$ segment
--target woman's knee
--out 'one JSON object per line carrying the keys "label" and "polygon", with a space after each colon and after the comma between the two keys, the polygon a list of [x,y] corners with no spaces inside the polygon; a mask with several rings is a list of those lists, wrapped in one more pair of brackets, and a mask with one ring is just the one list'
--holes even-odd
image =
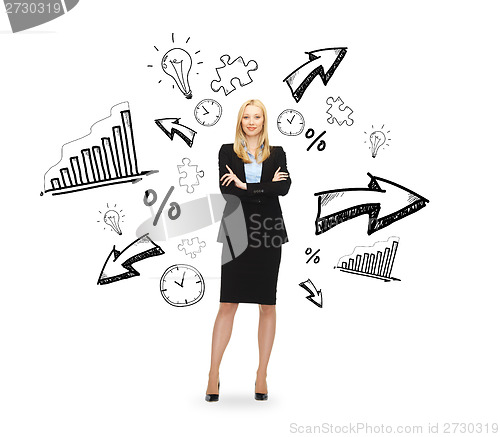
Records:
{"label": "woman's knee", "polygon": [[264,315],[271,315],[275,314],[276,310],[276,306],[274,305],[269,305],[259,304],[259,310],[260,314]]}
{"label": "woman's knee", "polygon": [[229,316],[234,315],[238,307],[238,303],[225,302],[221,302],[220,305],[219,310],[219,314],[223,315],[224,316]]}

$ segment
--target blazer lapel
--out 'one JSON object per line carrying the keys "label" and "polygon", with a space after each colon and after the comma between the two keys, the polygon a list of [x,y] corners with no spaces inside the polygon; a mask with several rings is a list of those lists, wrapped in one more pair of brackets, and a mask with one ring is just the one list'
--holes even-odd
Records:
{"label": "blazer lapel", "polygon": [[233,155],[235,159],[233,159],[233,163],[235,163],[235,168],[232,169],[233,171],[238,177],[242,182],[246,183],[246,178],[243,161],[233,152]]}
{"label": "blazer lapel", "polygon": [[270,159],[268,158],[262,163],[261,182],[267,182],[268,180],[268,175],[269,163]]}
{"label": "blazer lapel", "polygon": [[274,170],[274,157],[272,153],[271,156],[263,162],[263,164],[261,176],[261,182],[271,182],[274,175],[275,168]]}

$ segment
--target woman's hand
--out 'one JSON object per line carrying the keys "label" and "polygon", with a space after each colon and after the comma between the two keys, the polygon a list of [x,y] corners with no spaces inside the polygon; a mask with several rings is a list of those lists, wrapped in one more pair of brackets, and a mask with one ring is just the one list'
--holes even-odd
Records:
{"label": "woman's hand", "polygon": [[227,186],[232,182],[234,182],[236,187],[245,190],[247,189],[247,184],[242,182],[233,172],[227,164],[226,167],[228,169],[229,173],[224,174],[220,180],[222,182],[222,186]]}
{"label": "woman's hand", "polygon": [[276,171],[272,180],[272,182],[275,182],[285,180],[288,178],[288,173],[284,172],[280,172],[281,167],[278,167],[278,168]]}

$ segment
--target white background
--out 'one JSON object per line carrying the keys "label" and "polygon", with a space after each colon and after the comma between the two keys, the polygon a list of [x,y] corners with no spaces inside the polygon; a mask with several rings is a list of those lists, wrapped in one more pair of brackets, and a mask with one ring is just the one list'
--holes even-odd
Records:
{"label": "white background", "polygon": [[[0,313],[0,435],[10,436],[88,436],[245,435],[287,436],[297,426],[366,422],[372,425],[423,425],[449,422],[500,423],[499,297],[496,282],[499,237],[497,192],[499,91],[497,2],[399,2],[393,1],[325,2],[139,2],[82,0],[68,15],[26,32],[12,35],[6,15],[0,13],[0,123],[3,250]],[[271,144],[284,146],[292,179],[291,192],[281,201],[290,241],[284,248],[278,288],[276,339],[268,371],[269,401],[259,403],[252,399],[257,361],[257,306],[243,303],[238,309],[232,337],[221,365],[220,401],[211,405],[204,401],[209,365],[212,329],[218,307],[220,245],[216,243],[217,224],[185,238],[197,235],[208,244],[194,261],[176,249],[181,238],[158,242],[167,254],[137,263],[141,276],[103,286],[95,285],[101,268],[113,244],[119,251],[135,239],[135,228],[151,216],[141,200],[145,189],[154,188],[160,195],[175,184],[174,199],[181,202],[217,192],[217,152],[222,143],[233,141],[236,111],[245,99],[260,98],[268,107]],[[62,144],[87,134],[92,123],[107,116],[112,105],[130,101],[140,169],[161,171],[134,185],[126,184],[62,196],[41,195],[44,172],[58,161]],[[431,200],[424,209],[368,237],[366,215],[315,237],[316,191],[367,186],[367,172],[399,183]],[[402,281],[386,283],[333,270],[339,258],[360,245],[369,245],[395,235],[401,239],[392,274]],[[347,55],[326,87],[317,77],[297,105],[282,79],[307,60],[306,50],[347,46]],[[157,283],[166,266],[183,262],[196,266],[206,278],[206,295],[198,304],[184,308],[171,307],[162,299]],[[253,83],[226,96],[209,89],[223,54],[258,62]],[[162,54],[176,45],[196,54],[192,78],[193,100],[186,100],[159,67],[156,45]],[[309,139],[283,136],[276,129],[276,117],[286,108],[298,109],[316,132],[326,131],[326,151],[307,150]],[[175,117],[198,132],[192,150],[176,136],[172,142],[154,125],[154,118]],[[222,120],[211,129],[198,125],[193,116],[194,105],[203,98],[214,98],[224,106]],[[177,166],[186,155],[206,173],[193,195],[178,186]],[[352,127],[328,125],[325,100],[339,95],[354,111]],[[106,204],[115,204],[126,214],[121,237],[97,223]],[[372,125],[391,130],[391,143],[373,159],[365,142]],[[298,283],[309,278],[323,291],[324,306],[320,309],[308,301]],[[321,249],[319,264],[306,263],[305,248]]]}

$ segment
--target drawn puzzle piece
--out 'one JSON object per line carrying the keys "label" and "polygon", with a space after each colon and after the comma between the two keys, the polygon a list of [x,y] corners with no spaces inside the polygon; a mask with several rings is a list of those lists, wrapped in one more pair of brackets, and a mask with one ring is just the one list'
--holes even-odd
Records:
{"label": "drawn puzzle piece", "polygon": [[184,250],[184,251],[186,255],[190,255],[193,260],[196,256],[196,254],[200,253],[202,248],[206,246],[206,243],[203,241],[200,242],[198,237],[195,237],[190,240],[186,239],[182,239],[182,244],[178,244],[178,250],[180,251]]}
{"label": "drawn puzzle piece", "polygon": [[225,66],[216,68],[219,80],[213,80],[211,83],[211,87],[214,92],[218,92],[223,87],[226,96],[236,89],[233,84],[233,80],[237,80],[241,87],[248,85],[253,81],[248,72],[257,70],[258,66],[255,60],[251,60],[246,65],[241,55],[232,62],[230,62],[230,55],[224,55],[219,58]]}
{"label": "drawn puzzle piece", "polygon": [[331,106],[327,110],[327,114],[330,116],[327,121],[332,125],[335,121],[340,126],[345,122],[349,126],[353,125],[354,120],[350,116],[352,115],[353,111],[349,106],[345,106],[343,101],[339,96],[337,99],[333,99],[333,97],[329,97],[325,102]]}
{"label": "drawn puzzle piece", "polygon": [[190,162],[191,162],[189,158],[182,158],[183,165],[178,165],[178,171],[182,176],[183,172],[185,176],[179,178],[179,183],[180,187],[185,186],[186,190],[190,194],[194,192],[194,186],[199,185],[199,178],[201,178],[205,175],[203,170],[198,170],[198,165],[191,165]]}

